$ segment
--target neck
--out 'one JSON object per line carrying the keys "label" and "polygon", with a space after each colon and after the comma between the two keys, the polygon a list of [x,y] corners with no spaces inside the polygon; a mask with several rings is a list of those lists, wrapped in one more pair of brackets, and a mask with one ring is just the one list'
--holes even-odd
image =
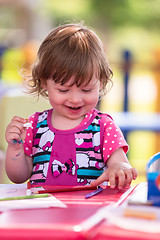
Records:
{"label": "neck", "polygon": [[72,129],[76,127],[83,121],[84,117],[84,116],[81,117],[77,119],[70,119],[63,116],[60,116],[55,113],[53,109],[52,116],[52,117],[51,121],[54,128],[61,130],[67,130]]}

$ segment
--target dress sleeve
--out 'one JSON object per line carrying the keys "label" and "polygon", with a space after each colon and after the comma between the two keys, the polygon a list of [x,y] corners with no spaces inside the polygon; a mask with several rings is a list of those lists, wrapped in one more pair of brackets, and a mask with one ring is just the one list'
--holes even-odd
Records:
{"label": "dress sleeve", "polygon": [[113,119],[108,116],[106,116],[106,118],[104,120],[104,128],[103,153],[103,157],[105,164],[107,160],[110,157],[113,152],[119,148],[122,148],[126,154],[129,148],[129,147],[124,137],[122,132],[118,126],[116,124]]}
{"label": "dress sleeve", "polygon": [[29,122],[33,125],[31,127],[27,127],[26,131],[26,135],[25,140],[23,146],[24,146],[24,150],[25,154],[31,157],[32,157],[32,153],[33,141],[33,126],[35,115],[34,113],[33,115],[32,115],[28,118]]}

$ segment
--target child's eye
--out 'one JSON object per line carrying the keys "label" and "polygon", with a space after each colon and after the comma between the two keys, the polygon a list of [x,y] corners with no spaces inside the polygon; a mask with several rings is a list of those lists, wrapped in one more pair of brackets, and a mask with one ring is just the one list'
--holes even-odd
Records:
{"label": "child's eye", "polygon": [[69,91],[68,89],[58,89],[59,92],[65,93]]}
{"label": "child's eye", "polygon": [[91,89],[82,89],[82,91],[88,93],[86,92],[91,92],[93,90]]}

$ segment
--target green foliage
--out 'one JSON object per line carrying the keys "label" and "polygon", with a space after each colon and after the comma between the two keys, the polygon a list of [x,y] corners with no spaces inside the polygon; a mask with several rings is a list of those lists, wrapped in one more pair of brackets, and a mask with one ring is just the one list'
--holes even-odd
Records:
{"label": "green foliage", "polygon": [[51,0],[47,0],[45,1],[44,2],[44,9],[47,10],[48,13],[54,24],[57,23],[63,24],[68,22],[70,21],[74,22],[78,22],[82,20],[82,19],[85,20],[88,18],[89,18],[90,12],[89,14],[90,8],[90,4],[92,0],[55,0],[49,1]]}
{"label": "green foliage", "polygon": [[91,3],[92,10],[93,10],[95,14],[95,18],[102,22],[106,22],[107,25],[114,27],[119,27],[131,25],[136,26],[140,26],[148,28],[159,28],[160,16],[160,1],[158,0],[151,0],[153,1],[147,0],[96,0],[92,0]]}
{"label": "green foliage", "polygon": [[49,0],[45,0],[45,6],[48,12],[55,22],[58,19],[73,19],[83,19],[90,24],[105,26],[113,28],[117,28],[126,26],[137,26],[145,28],[152,28],[159,29],[160,15],[160,0],[117,0],[59,0],[55,0],[51,1]]}

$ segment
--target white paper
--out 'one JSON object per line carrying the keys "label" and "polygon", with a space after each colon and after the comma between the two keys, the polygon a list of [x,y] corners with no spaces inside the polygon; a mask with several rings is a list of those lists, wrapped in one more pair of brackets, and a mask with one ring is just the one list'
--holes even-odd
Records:
{"label": "white paper", "polygon": [[26,195],[27,185],[26,183],[22,184],[0,184],[0,199],[8,197],[11,197],[22,196]]}
{"label": "white paper", "polygon": [[159,207],[143,206],[134,206],[130,207],[126,206],[128,208],[134,209],[137,211],[139,208],[139,211],[152,212],[156,214],[158,219],[154,220],[143,219],[131,217],[126,217],[124,216],[124,212],[125,206],[124,205],[121,207],[111,209],[113,208],[111,208],[106,211],[106,217],[107,221],[108,221],[114,225],[115,225],[121,228],[131,230],[143,232],[154,233],[160,233],[160,209]]}
{"label": "white paper", "polygon": [[[67,206],[62,202],[53,196],[49,196],[51,197],[38,198],[28,199],[14,200],[4,201],[0,201],[0,211],[13,210],[17,209],[21,209],[46,208],[55,207],[66,208]],[[27,184],[0,184],[0,199],[8,197],[9,197],[26,196]]]}
{"label": "white paper", "polygon": [[55,207],[66,208],[67,206],[59,200],[52,196],[50,197],[41,198],[27,199],[17,200],[1,201],[0,204],[0,211],[12,210],[19,209],[29,209],[46,208]]}
{"label": "white paper", "polygon": [[[121,228],[131,230],[142,232],[155,233],[160,233],[160,207],[148,206],[142,204],[147,202],[147,193],[148,189],[147,182],[143,182],[139,184],[138,185],[133,192],[122,205],[116,208],[108,208],[105,214],[107,221]],[[125,217],[124,214],[125,208],[131,209],[137,211],[151,212],[155,214],[158,218],[156,220],[152,220],[140,218],[130,217]],[[138,202],[143,205],[141,205],[130,205],[127,203],[131,201],[137,203]]]}

